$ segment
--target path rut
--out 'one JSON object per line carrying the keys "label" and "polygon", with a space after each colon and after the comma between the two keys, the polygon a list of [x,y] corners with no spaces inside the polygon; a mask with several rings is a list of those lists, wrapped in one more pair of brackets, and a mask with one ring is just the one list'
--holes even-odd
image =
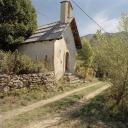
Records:
{"label": "path rut", "polygon": [[80,110],[78,109],[82,108],[83,104],[84,106],[86,102],[92,98],[93,98],[101,93],[110,87],[111,85],[106,84],[105,86],[100,88],[101,89],[98,89],[95,91],[89,94],[84,96],[80,101],[75,103],[72,107],[68,108],[65,110],[59,113],[57,113],[53,115],[50,114],[42,120],[40,121],[34,122],[29,125],[26,127],[24,128],[59,128],[58,125],[62,123],[62,121],[63,123],[67,115],[71,115],[71,113],[73,113],[75,111]]}
{"label": "path rut", "polygon": [[95,83],[91,83],[83,87],[78,88],[71,91],[66,92],[62,94],[58,95],[46,100],[42,100],[38,102],[32,104],[21,108],[6,112],[1,115],[0,114],[0,119],[2,122],[8,119],[10,119],[14,118],[14,117],[25,113],[33,110],[37,108],[42,107],[49,104],[60,100],[64,98],[73,94],[74,93],[79,92],[87,88],[92,87],[96,85],[103,83],[101,82],[97,82]]}

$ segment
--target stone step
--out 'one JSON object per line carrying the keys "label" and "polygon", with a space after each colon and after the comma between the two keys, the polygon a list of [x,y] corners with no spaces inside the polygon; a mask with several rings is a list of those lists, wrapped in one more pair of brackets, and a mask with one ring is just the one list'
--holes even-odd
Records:
{"label": "stone step", "polygon": [[74,74],[70,73],[66,73],[63,75],[68,76],[72,76]]}
{"label": "stone step", "polygon": [[76,83],[82,83],[86,80],[81,79],[77,76],[71,73],[66,73],[64,76],[64,82],[67,83],[73,84]]}

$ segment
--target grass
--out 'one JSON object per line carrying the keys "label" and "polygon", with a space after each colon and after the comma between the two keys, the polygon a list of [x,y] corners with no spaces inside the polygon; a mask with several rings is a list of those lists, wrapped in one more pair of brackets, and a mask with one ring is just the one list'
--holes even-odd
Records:
{"label": "grass", "polygon": [[6,120],[6,123],[4,122],[3,121],[2,128],[22,128],[32,122],[39,121],[40,121],[45,117],[46,117],[47,114],[54,114],[58,112],[62,111],[69,107],[72,107],[73,104],[77,102],[85,95],[89,94],[91,92],[96,91],[94,90],[98,89],[104,85],[97,85],[93,87],[90,87],[78,93],[76,93],[61,100],[54,103],[48,105],[44,107],[41,107],[30,112],[28,112],[19,116],[15,117],[15,118],[10,120]]}
{"label": "grass", "polygon": [[71,90],[81,86],[83,86],[83,84],[80,85],[76,84],[72,85],[64,84],[59,84],[54,87],[56,88],[51,88],[47,89],[46,87],[42,86],[37,86],[33,88],[32,88],[29,90],[25,88],[24,89],[16,90],[10,93],[11,94],[6,94],[5,96],[5,93],[3,97],[1,94],[0,103],[0,113],[15,109],[16,108],[18,108],[29,105],[35,102],[42,100],[47,99],[54,96],[62,93],[63,92]]}
{"label": "grass", "polygon": [[109,101],[106,98],[107,94],[106,92],[96,97],[87,104],[86,104],[76,112],[73,113],[67,117],[66,116],[67,120],[60,125],[59,126],[59,127],[64,128],[96,128],[128,128],[128,117],[125,118],[125,120],[122,120],[122,117],[121,117],[114,112],[108,105]]}

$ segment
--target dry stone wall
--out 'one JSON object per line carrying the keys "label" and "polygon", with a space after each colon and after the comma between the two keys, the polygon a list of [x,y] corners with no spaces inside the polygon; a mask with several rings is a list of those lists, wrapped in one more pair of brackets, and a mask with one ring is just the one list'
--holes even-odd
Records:
{"label": "dry stone wall", "polygon": [[18,75],[14,75],[0,74],[0,92],[7,92],[15,88],[16,89],[24,88],[26,88],[24,87],[29,88],[36,85],[49,85],[53,86],[55,82],[55,77],[54,72],[48,72],[50,73],[46,73],[32,74],[28,74]]}

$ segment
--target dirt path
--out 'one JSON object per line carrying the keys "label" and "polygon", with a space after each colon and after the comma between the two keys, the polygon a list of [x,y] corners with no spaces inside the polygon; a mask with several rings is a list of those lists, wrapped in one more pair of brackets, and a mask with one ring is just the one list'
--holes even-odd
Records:
{"label": "dirt path", "polygon": [[110,87],[110,85],[106,85],[104,86],[99,89],[98,89],[95,91],[89,94],[84,96],[79,102],[75,103],[72,107],[68,108],[65,110],[59,113],[52,115],[49,114],[49,115],[39,122],[38,120],[38,122],[34,122],[29,125],[30,126],[24,127],[27,128],[60,128],[58,125],[64,122],[67,116],[74,112],[75,111],[80,110],[78,109],[82,108],[83,105],[85,105],[85,101],[86,102],[92,98],[93,98]]}
{"label": "dirt path", "polygon": [[52,98],[46,100],[42,100],[38,102],[32,104],[22,108],[13,110],[8,112],[6,112],[1,115],[0,114],[0,119],[2,122],[6,120],[6,119],[10,119],[14,118],[14,117],[19,115],[22,114],[26,113],[27,112],[31,111],[35,109],[49,104],[62,99],[73,94],[74,93],[79,92],[87,88],[95,86],[102,83],[103,82],[97,82],[95,83],[91,83],[83,87],[75,89],[71,91],[66,92],[62,94],[56,96]]}

